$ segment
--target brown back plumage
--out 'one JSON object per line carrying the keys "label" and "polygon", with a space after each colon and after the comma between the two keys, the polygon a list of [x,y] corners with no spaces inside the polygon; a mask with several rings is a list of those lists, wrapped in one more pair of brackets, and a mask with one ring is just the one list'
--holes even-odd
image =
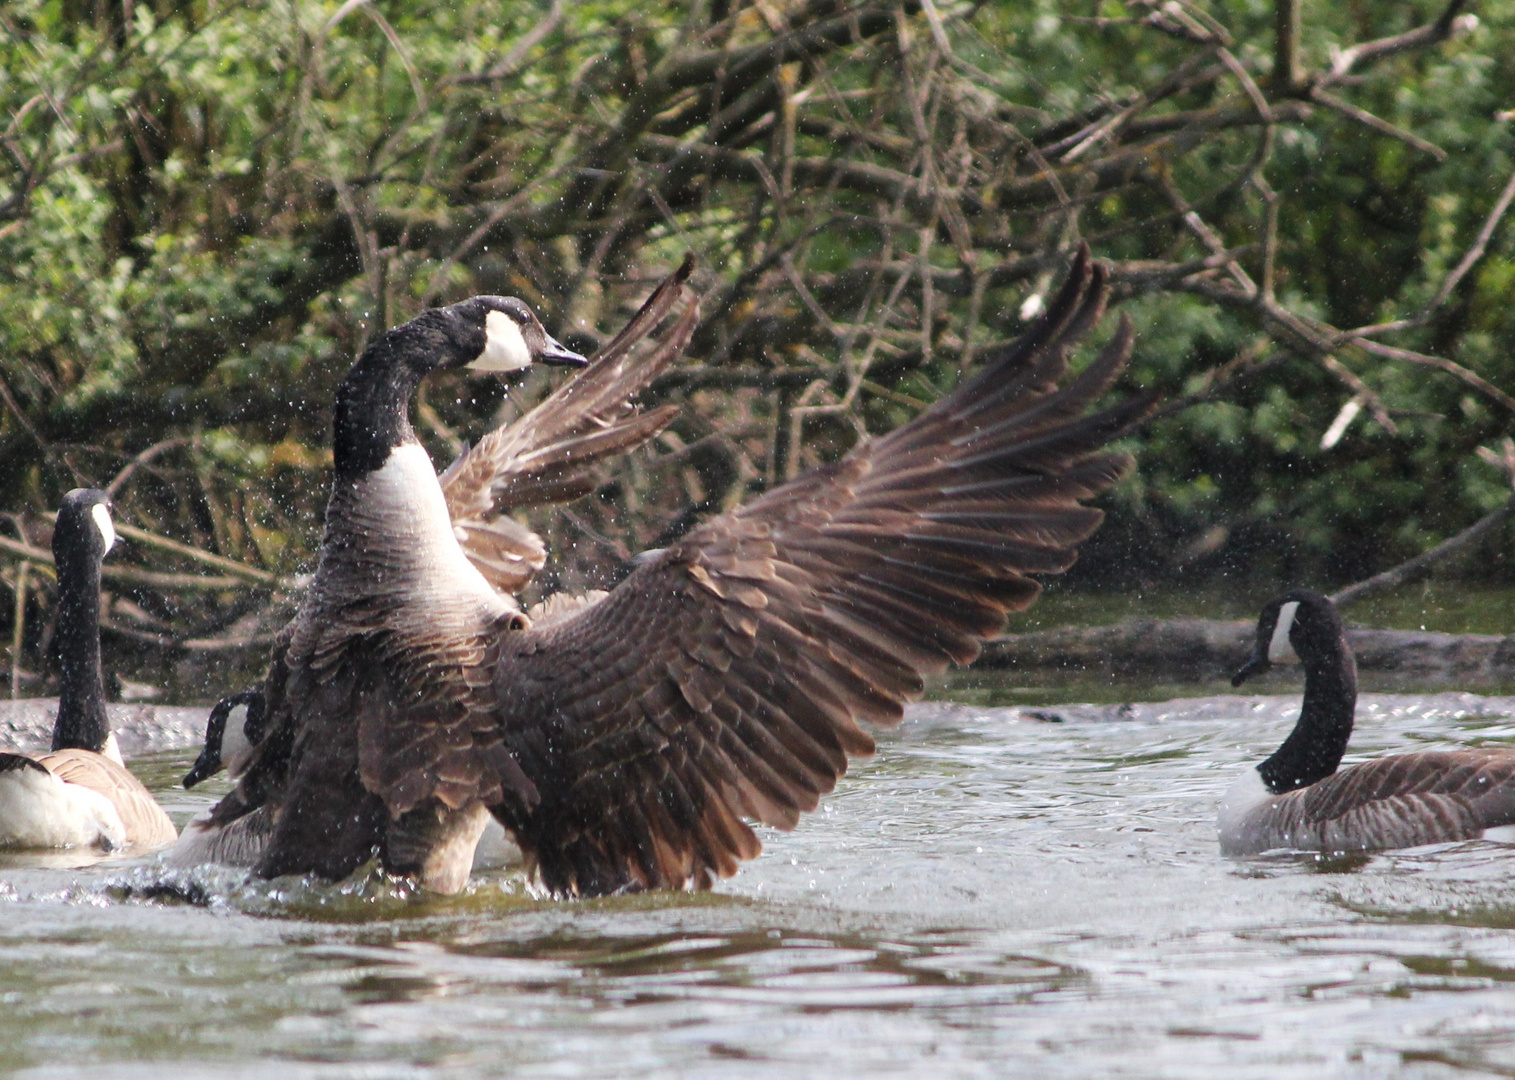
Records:
{"label": "brown back plumage", "polygon": [[1381,850],[1477,838],[1487,829],[1515,824],[1515,750],[1465,750],[1423,752],[1391,756],[1350,766],[1310,786],[1275,797],[1255,810],[1247,836],[1252,842],[1232,854],[1283,848],[1329,851]]}
{"label": "brown back plumage", "polygon": [[133,847],[154,848],[173,842],[178,834],[171,820],[142,783],[122,765],[100,753],[77,749],[64,749],[37,756],[35,761],[65,783],[89,789],[105,797],[116,809],[126,833],[126,842]]}

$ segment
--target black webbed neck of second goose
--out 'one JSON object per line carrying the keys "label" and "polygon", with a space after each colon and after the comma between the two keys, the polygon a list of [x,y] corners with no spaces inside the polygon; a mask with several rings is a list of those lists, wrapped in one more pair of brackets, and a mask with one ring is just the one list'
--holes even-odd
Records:
{"label": "black webbed neck of second goose", "polygon": [[1357,691],[1355,660],[1334,607],[1322,597],[1319,603],[1302,604],[1291,639],[1306,676],[1301,714],[1295,727],[1279,749],[1257,768],[1269,790],[1278,794],[1308,786],[1333,774],[1341,762],[1353,729]]}
{"label": "black webbed neck of second goose", "polygon": [[58,577],[59,604],[54,638],[61,669],[59,709],[53,735],[52,750],[76,748],[99,752],[104,749],[110,733],[102,671],[100,643],[100,591],[102,550],[93,522],[86,520],[66,520],[61,513],[53,544]]}

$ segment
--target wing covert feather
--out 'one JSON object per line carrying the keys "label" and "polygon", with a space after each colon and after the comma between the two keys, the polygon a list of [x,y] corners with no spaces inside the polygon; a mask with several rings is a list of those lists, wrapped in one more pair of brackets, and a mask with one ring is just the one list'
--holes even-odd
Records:
{"label": "wing covert feather", "polygon": [[1515,752],[1493,750],[1433,751],[1392,756],[1350,766],[1308,787],[1271,800],[1267,812],[1268,846],[1284,846],[1307,850],[1379,850],[1455,841],[1480,836],[1486,829],[1515,824]]}
{"label": "wing covert feather", "polygon": [[1279,800],[1280,825],[1330,851],[1336,848],[1394,848],[1467,839],[1489,829],[1515,823],[1515,753],[1497,750],[1451,750],[1389,756],[1354,765]]}
{"label": "wing covert feather", "polygon": [[37,762],[65,783],[87,788],[103,796],[114,805],[125,829],[129,844],[145,846],[160,846],[176,840],[177,830],[149,791],[128,769],[103,755],[86,750],[64,749],[38,756]]}

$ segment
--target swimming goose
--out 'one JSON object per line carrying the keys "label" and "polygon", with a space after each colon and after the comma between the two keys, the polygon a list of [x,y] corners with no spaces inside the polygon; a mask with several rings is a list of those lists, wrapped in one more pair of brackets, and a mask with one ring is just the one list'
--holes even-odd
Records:
{"label": "swimming goose", "polygon": [[89,846],[110,850],[131,846],[146,848],[169,844],[177,835],[173,824],[144,786],[125,768],[107,717],[101,667],[99,637],[100,565],[116,539],[106,493],[91,489],[75,489],[65,496],[56,521],[52,543],[58,582],[57,645],[61,666],[61,688],[50,754],[31,755],[13,751],[0,752],[0,848],[49,848]]}
{"label": "swimming goose", "polygon": [[1261,612],[1253,655],[1233,677],[1233,686],[1277,663],[1298,659],[1305,671],[1305,689],[1299,722],[1279,749],[1254,769],[1248,769],[1225,797],[1219,813],[1220,845],[1226,855],[1252,854],[1268,850],[1353,851],[1394,848],[1478,838],[1490,830],[1515,824],[1515,750],[1430,751],[1391,756],[1337,770],[1353,729],[1356,699],[1356,663],[1333,602],[1321,594],[1299,588],[1272,599]]}
{"label": "swimming goose", "polygon": [[254,747],[262,739],[266,715],[265,698],[261,688],[251,688],[223,698],[213,707],[208,719],[204,746],[182,783],[187,790],[225,768],[235,780]]}
{"label": "swimming goose", "polygon": [[761,850],[749,820],[790,829],[874,742],[860,724],[896,725],[928,674],[975,659],[982,644],[1040,592],[1030,574],[1062,572],[1103,515],[1083,504],[1128,471],[1129,457],[1100,450],[1149,410],[1146,396],[1086,415],[1124,367],[1132,336],[1126,319],[1091,365],[1059,389],[1069,351],[1104,311],[1106,276],[1082,251],[1049,311],[1017,342],[985,352],[983,369],[906,425],[696,528],[667,549],[642,553],[630,574],[604,598],[534,627],[482,581],[458,549],[439,484],[405,419],[410,395],[427,371],[468,365],[480,349],[476,305],[431,312],[374,340],[337,392],[334,483],[322,553],[302,617],[276,662],[287,669],[281,700],[269,700],[269,730],[217,817],[269,814],[273,832],[256,873],[343,877],[371,858],[442,893],[464,886],[474,844],[491,814],[515,836],[546,892],[581,897],[645,888],[704,888]]}

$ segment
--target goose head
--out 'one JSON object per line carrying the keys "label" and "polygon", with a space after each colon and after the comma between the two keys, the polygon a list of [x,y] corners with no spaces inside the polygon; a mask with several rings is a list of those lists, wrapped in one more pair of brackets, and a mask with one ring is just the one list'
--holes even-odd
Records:
{"label": "goose head", "polygon": [[1336,607],[1325,595],[1305,589],[1294,589],[1275,597],[1264,606],[1257,623],[1253,650],[1248,660],[1232,677],[1232,686],[1240,686],[1248,677],[1266,672],[1275,664],[1301,662],[1308,670],[1345,649],[1344,630]]}
{"label": "goose head", "polygon": [[410,401],[423,378],[435,371],[456,369],[505,374],[525,371],[535,363],[580,366],[588,360],[554,339],[524,301],[510,297],[481,295],[444,307],[427,310],[410,321],[380,334],[366,348],[338,387],[334,413],[334,457],[338,475],[352,477],[381,468],[393,448],[416,441],[408,416]]}
{"label": "goose head", "polygon": [[1258,766],[1257,771],[1268,793],[1275,795],[1306,787],[1335,772],[1347,747],[1354,724],[1356,696],[1356,665],[1335,606],[1325,595],[1298,588],[1273,598],[1264,608],[1258,621],[1252,655],[1233,677],[1233,685],[1239,685],[1249,676],[1268,670],[1273,664],[1298,660],[1305,671],[1305,690],[1297,723],[1278,750]]}
{"label": "goose head", "polygon": [[432,371],[461,368],[480,373],[521,373],[536,363],[566,366],[583,366],[588,359],[555,340],[529,306],[519,298],[491,295],[478,295],[454,304],[429,310],[375,338],[353,369],[373,367],[401,369],[413,378],[423,378]]}
{"label": "goose head", "polygon": [[116,536],[111,515],[112,505],[108,493],[97,489],[78,488],[68,492],[60,506],[53,534],[52,545],[55,562],[61,575],[77,568],[99,567],[105,556],[115,544]]}
{"label": "goose head", "polygon": [[563,345],[549,334],[532,310],[522,301],[513,297],[477,296],[443,310],[466,326],[476,326],[482,314],[483,345],[473,359],[463,362],[467,369],[483,373],[507,373],[525,370],[533,363],[569,366],[580,366],[588,363],[585,357]]}
{"label": "goose head", "polygon": [[189,789],[227,767],[234,779],[239,774],[253,748],[260,742],[264,734],[266,714],[265,700],[261,691],[249,690],[221,699],[212,710],[208,719],[205,743],[197,759],[182,781],[183,788]]}

